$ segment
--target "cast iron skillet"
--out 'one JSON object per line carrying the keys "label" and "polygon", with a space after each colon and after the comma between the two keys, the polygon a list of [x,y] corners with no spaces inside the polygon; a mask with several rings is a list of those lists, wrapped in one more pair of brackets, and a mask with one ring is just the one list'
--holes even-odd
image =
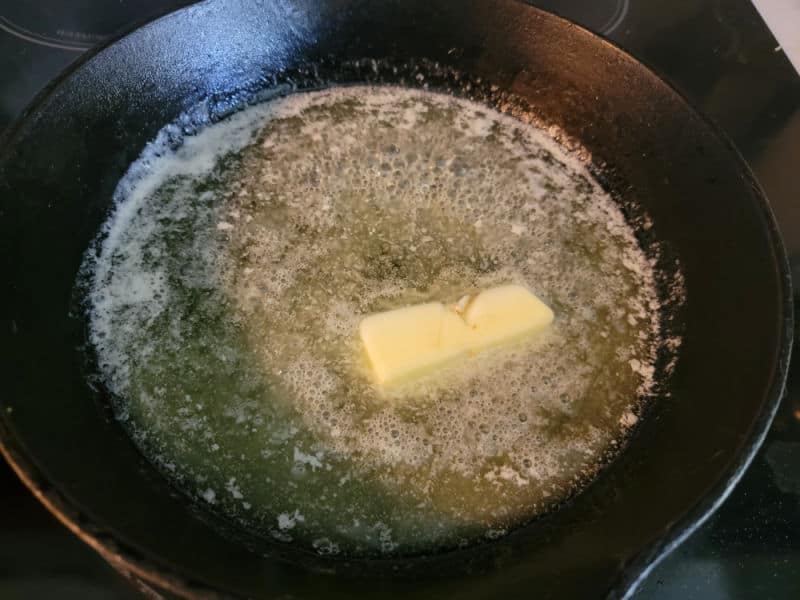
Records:
{"label": "cast iron skillet", "polygon": [[[93,54],[46,90],[7,134],[0,148],[0,272],[7,289],[0,300],[0,379],[3,387],[0,426],[3,453],[39,499],[76,533],[120,567],[173,593],[270,597],[454,597],[618,598],[629,594],[654,563],[696,528],[725,498],[761,443],[781,396],[791,344],[792,309],[786,260],[771,213],[755,180],[732,146],[664,82],[624,52],[577,26],[512,0],[449,2],[445,0],[211,0],[161,18]],[[83,253],[106,215],[116,183],[158,129],[204,98],[215,118],[238,107],[249,91],[292,84],[312,87],[326,80],[418,83],[414,73],[428,70],[432,87],[460,86],[463,93],[509,91],[526,100],[546,123],[557,125],[582,143],[605,168],[606,184],[627,210],[647,212],[654,223],[647,236],[667,249],[661,259],[681,262],[688,298],[678,317],[684,340],[674,375],[621,456],[592,485],[561,509],[495,542],[461,551],[390,561],[324,560],[247,535],[193,507],[145,462],[105,408],[102,390],[93,390],[82,373],[82,320],[72,312],[73,283]]]}

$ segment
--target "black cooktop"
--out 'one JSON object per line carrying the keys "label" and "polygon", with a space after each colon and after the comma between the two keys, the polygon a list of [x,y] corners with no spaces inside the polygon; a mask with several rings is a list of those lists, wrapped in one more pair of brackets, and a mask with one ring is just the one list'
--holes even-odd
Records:
{"label": "black cooktop", "polygon": [[[563,15],[610,38],[663,75],[727,132],[754,171],[765,190],[782,229],[796,282],[800,282],[800,78],[749,0],[533,0],[533,4]],[[717,513],[653,572],[635,596],[636,600],[697,599],[794,599],[800,597],[800,363],[793,361],[786,395],[765,444],[741,482]],[[94,44],[134,25],[188,2],[179,0],[6,0],[0,3],[0,131],[23,110],[32,97],[52,78]],[[90,549],[73,536],[39,505],[4,464],[0,464],[0,594],[4,600],[38,598],[84,599],[133,598],[139,593]]]}

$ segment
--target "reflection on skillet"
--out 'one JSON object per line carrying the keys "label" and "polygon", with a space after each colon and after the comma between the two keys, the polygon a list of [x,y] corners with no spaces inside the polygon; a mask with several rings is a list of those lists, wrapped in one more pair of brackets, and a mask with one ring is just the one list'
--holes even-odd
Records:
{"label": "reflection on skillet", "polygon": [[[187,494],[250,529],[327,554],[366,555],[406,554],[456,547],[499,536],[553,506],[589,480],[621,444],[644,399],[653,393],[656,357],[680,343],[661,335],[654,269],[620,210],[590,175],[584,163],[538,128],[465,99],[400,88],[349,87],[289,96],[251,107],[186,139],[175,125],[165,128],[118,185],[116,207],[84,265],[82,277],[100,377],[117,398],[115,411],[143,452]],[[520,283],[535,291],[556,313],[555,323],[545,336],[491,351],[408,384],[384,390],[372,383],[358,340],[358,322],[365,314],[420,302],[445,301],[504,283]]]}

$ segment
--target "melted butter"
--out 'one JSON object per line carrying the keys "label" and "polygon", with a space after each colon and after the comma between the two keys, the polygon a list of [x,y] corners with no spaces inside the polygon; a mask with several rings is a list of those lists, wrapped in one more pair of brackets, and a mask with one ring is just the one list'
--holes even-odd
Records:
{"label": "melted butter", "polygon": [[[89,258],[91,335],[106,384],[120,398],[116,411],[145,453],[191,495],[246,526],[280,540],[301,543],[321,553],[400,554],[461,545],[483,537],[496,537],[568,495],[624,433],[639,397],[648,391],[659,335],[653,273],[620,211],[577,161],[538,129],[465,100],[398,88],[339,88],[292,96],[250,108],[187,139],[177,152],[151,146],[118,187],[119,205],[105,229],[99,259]],[[489,350],[481,359],[487,368],[455,367],[434,381],[426,379],[386,392],[373,385],[358,339],[358,323],[365,315],[405,305],[458,297],[509,282],[531,287],[559,316],[549,332],[533,343]],[[385,402],[385,392],[403,402]]]}

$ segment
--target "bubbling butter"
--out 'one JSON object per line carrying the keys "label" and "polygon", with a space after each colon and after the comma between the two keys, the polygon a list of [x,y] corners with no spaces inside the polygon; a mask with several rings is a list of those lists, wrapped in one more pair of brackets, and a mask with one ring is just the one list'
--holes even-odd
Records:
{"label": "bubbling butter", "polygon": [[[255,532],[325,554],[377,556],[427,552],[496,537],[554,505],[588,479],[635,419],[637,400],[650,392],[656,355],[661,343],[653,270],[617,205],[592,179],[584,164],[535,127],[466,100],[403,88],[355,87],[292,95],[245,109],[189,137],[174,150],[169,128],[145,151],[116,189],[117,206],[84,266],[91,337],[103,383],[114,393],[116,414],[146,456],[194,500]],[[480,357],[452,362],[435,374],[379,390],[358,329],[363,320],[388,380],[449,361],[467,346]],[[427,322],[450,350],[414,362],[416,340],[395,357],[382,337],[401,340]],[[523,331],[532,331],[551,319],[547,306],[558,316],[536,340],[507,342]],[[379,313],[410,305],[399,319],[383,319]]]}

